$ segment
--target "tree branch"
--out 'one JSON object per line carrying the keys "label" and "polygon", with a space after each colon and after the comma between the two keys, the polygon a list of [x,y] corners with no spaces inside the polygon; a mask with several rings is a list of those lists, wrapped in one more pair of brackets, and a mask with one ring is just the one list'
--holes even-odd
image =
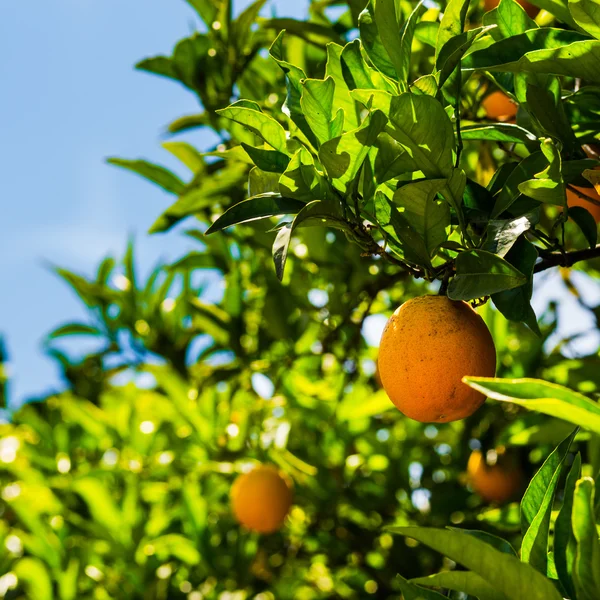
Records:
{"label": "tree branch", "polygon": [[556,266],[569,267],[573,266],[576,263],[582,261],[600,257],[600,245],[595,246],[597,247],[565,253],[560,253],[556,252],[545,254],[540,262],[535,265],[534,270],[534,274]]}

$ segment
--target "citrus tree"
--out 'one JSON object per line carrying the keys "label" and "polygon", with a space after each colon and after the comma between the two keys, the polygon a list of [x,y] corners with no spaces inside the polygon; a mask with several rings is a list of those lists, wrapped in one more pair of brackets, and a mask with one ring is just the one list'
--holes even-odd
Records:
{"label": "citrus tree", "polygon": [[[181,162],[184,175],[142,159],[111,158],[109,162],[147,178],[173,196],[173,203],[155,220],[150,233],[164,233],[185,220],[198,249],[140,279],[131,244],[122,259],[106,258],[91,277],[56,269],[88,308],[89,320],[63,324],[47,336],[48,353],[60,363],[67,385],[65,391],[26,405],[3,427],[0,445],[0,596],[41,600],[87,598],[380,598],[583,599],[600,597],[600,556],[594,488],[600,465],[600,410],[594,396],[600,383],[598,354],[568,358],[568,341],[556,344],[556,306],[537,316],[530,305],[537,275],[556,268],[584,311],[599,312],[579,295],[577,272],[597,286],[598,148],[600,133],[600,17],[594,0],[481,3],[455,0],[439,5],[396,0],[313,1],[305,21],[262,16],[263,0],[234,15],[229,0],[187,0],[201,21],[198,32],[176,44],[171,55],[146,58],[137,67],[177,81],[198,96],[202,112],[177,118],[167,129],[182,136],[194,127],[213,131],[220,143],[203,149],[173,139],[162,145]],[[77,335],[96,339],[96,352],[73,360],[64,340]],[[390,317],[378,350],[369,332],[378,316]],[[6,376],[0,371],[1,397],[6,397]]]}

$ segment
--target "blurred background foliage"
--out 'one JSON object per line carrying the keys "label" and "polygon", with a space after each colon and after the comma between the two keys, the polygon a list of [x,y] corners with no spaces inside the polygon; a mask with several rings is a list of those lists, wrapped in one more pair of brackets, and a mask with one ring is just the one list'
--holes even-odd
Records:
{"label": "blurred background foliage", "polygon": [[[207,238],[203,233],[222,209],[245,198],[251,162],[239,143],[253,141],[253,135],[214,112],[240,97],[252,99],[276,119],[285,96],[284,72],[293,62],[311,77],[323,77],[326,42],[342,43],[356,36],[358,15],[365,2],[313,1],[307,21],[263,17],[261,0],[234,16],[229,1],[187,0],[198,11],[199,30],[176,45],[171,56],[147,57],[137,67],[179,82],[198,96],[201,112],[176,118],[168,127],[173,134],[199,127],[212,129],[221,139],[215,147],[200,150],[175,139],[162,144],[190,171],[186,180],[161,166],[141,160],[111,159],[114,164],[143,175],[178,198],[156,221],[151,232],[163,232],[190,216],[188,235],[199,243],[197,249],[173,264],[159,265],[145,282],[136,275],[133,244],[118,261],[108,256],[91,277],[55,269],[88,308],[88,321],[62,324],[47,335],[47,352],[59,362],[66,383],[64,391],[26,404],[0,426],[0,597],[40,599],[294,599],[399,597],[398,571],[408,578],[453,565],[414,540],[394,537],[382,530],[384,525],[456,525],[501,534],[518,543],[519,520],[516,505],[487,505],[470,487],[464,473],[472,449],[508,449],[517,477],[528,479],[571,426],[503,403],[488,403],[469,420],[438,426],[410,422],[394,409],[377,382],[374,331],[403,300],[432,290],[376,257],[362,257],[339,231],[307,228],[292,240],[289,264],[282,284],[276,278],[271,259],[272,234],[252,222]],[[562,352],[570,340],[547,344],[556,327],[556,306],[539,315],[542,337],[506,320],[489,303],[480,310],[496,341],[500,377],[541,377],[597,397],[599,354],[568,359]],[[295,490],[294,505],[282,532],[261,537],[238,527],[231,514],[228,497],[233,478],[255,461],[275,463],[293,479]],[[484,185],[509,154],[505,147],[488,142],[468,142],[464,150],[470,176]],[[426,16],[416,35],[415,73],[424,73],[433,63]],[[599,444],[581,432],[575,443],[595,473],[600,465]],[[73,359],[68,340],[81,335],[94,339],[96,351]],[[287,59],[277,64],[265,51],[285,27]],[[480,93],[474,83],[464,101],[476,119]],[[250,194],[258,193],[269,173],[250,172]],[[0,364],[0,401],[5,406],[10,381]],[[568,223],[567,234],[575,246],[583,244],[580,230]],[[598,265],[587,263],[577,268],[596,278]],[[577,287],[566,270],[562,276],[579,299]],[[483,8],[473,5],[471,20],[481,19]],[[8,351],[1,344],[0,363],[5,364]],[[600,304],[584,307],[600,316]],[[407,16],[413,3],[399,2]]]}

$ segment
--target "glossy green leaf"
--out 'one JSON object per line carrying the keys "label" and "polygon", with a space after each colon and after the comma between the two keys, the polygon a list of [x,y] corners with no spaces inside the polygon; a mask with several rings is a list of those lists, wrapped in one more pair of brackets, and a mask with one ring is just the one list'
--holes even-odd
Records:
{"label": "glossy green leaf", "polygon": [[496,9],[485,14],[483,20],[484,25],[490,25],[494,24],[498,27],[496,32],[492,31],[492,36],[497,40],[517,35],[538,27],[534,20],[530,18],[526,12],[516,0],[501,0]]}
{"label": "glossy green leaf", "polygon": [[356,177],[371,146],[375,144],[379,135],[387,123],[387,117],[380,111],[375,111],[368,116],[360,127],[344,134],[323,144],[319,152],[319,158],[336,188],[342,192],[346,192],[347,187]]}
{"label": "glossy green leaf", "polygon": [[433,179],[408,184],[401,187],[394,193],[393,202],[401,209],[401,213],[408,223],[423,239],[428,253],[432,257],[437,249],[447,238],[447,229],[450,224],[450,213],[448,204],[445,200],[437,198],[437,194],[448,184],[445,179]]}
{"label": "glossy green leaf", "polygon": [[152,182],[169,192],[178,195],[182,194],[185,189],[185,184],[179,177],[164,167],[149,162],[144,160],[131,160],[116,158],[108,158],[108,163],[125,169],[131,171]]}
{"label": "glossy green leaf", "polygon": [[482,577],[476,573],[471,571],[444,571],[427,577],[411,578],[411,583],[429,587],[436,587],[459,591],[482,600],[509,600],[506,595],[492,586]]}
{"label": "glossy green leaf", "polygon": [[556,384],[534,379],[513,379],[473,378],[467,377],[464,382],[495,400],[511,402],[525,408],[559,418],[588,430],[600,433],[600,405],[578,393]]}
{"label": "glossy green leaf", "polygon": [[402,15],[400,2],[397,0],[377,0],[375,4],[375,19],[380,39],[395,69],[395,73],[402,82],[403,64],[402,52],[406,49],[406,45],[402,40],[403,32],[401,26]]}
{"label": "glossy green leaf", "polygon": [[327,188],[327,184],[321,173],[317,171],[312,154],[304,148],[300,148],[292,158],[286,170],[279,179],[278,185],[282,196],[296,199],[304,202],[308,202],[325,198]]}
{"label": "glossy green leaf", "polygon": [[360,89],[378,89],[392,93],[396,92],[395,86],[379,72],[368,65],[363,56],[361,40],[357,39],[345,46],[341,53],[341,68],[344,79],[349,90]]}
{"label": "glossy green leaf", "polygon": [[378,28],[375,18],[374,2],[371,0],[360,14],[358,20],[361,41],[370,59],[376,68],[389,77],[395,78],[397,75],[393,62],[384,44]]}
{"label": "glossy green leaf", "polygon": [[324,80],[310,79],[306,79],[302,84],[302,90],[301,105],[306,119],[311,129],[321,144],[335,137],[341,135],[343,126],[343,118],[336,118],[336,114],[343,114],[343,110],[334,109],[333,103],[335,92],[335,83],[332,77],[329,77]]}
{"label": "glossy green leaf", "polygon": [[562,596],[557,591],[551,581],[531,567],[521,562],[515,557],[497,550],[485,542],[458,530],[448,530],[420,527],[391,527],[388,531],[413,538],[439,552],[479,575],[495,589],[511,599],[544,600],[561,600]]}
{"label": "glossy green leaf", "polygon": [[523,285],[526,281],[526,276],[505,260],[489,252],[481,250],[472,250],[465,252],[461,252],[456,258],[456,274],[448,288],[448,297],[454,300],[470,300],[487,296]]}
{"label": "glossy green leaf", "polygon": [[537,140],[536,136],[524,128],[514,124],[504,123],[464,125],[461,128],[461,135],[463,140],[484,140],[509,143],[531,143]]}
{"label": "glossy green leaf", "polygon": [[398,574],[397,578],[398,584],[402,592],[402,596],[403,600],[441,600],[447,597],[435,591],[423,588],[407,580]]}
{"label": "glossy green leaf", "polygon": [[578,600],[594,600],[600,597],[600,543],[597,530],[594,498],[595,494],[595,488],[593,479],[589,477],[584,477],[576,483],[573,501],[572,522],[573,532],[576,543],[576,548],[572,576]]}
{"label": "glossy green leaf", "polygon": [[568,209],[568,216],[578,225],[585,237],[588,243],[590,248],[594,248],[596,246],[598,239],[598,227],[596,221],[589,211],[582,207],[577,206]]}
{"label": "glossy green leaf", "polygon": [[600,39],[600,5],[594,0],[569,0],[568,7],[571,14],[576,23],[584,30],[597,39]]}
{"label": "glossy green leaf", "polygon": [[483,247],[486,251],[491,252],[501,257],[505,257],[520,236],[527,231],[534,225],[536,220],[534,215],[530,214],[513,219],[499,220],[490,220],[488,223],[487,237]]}
{"label": "glossy green leaf", "polygon": [[[409,81],[412,43],[420,19],[427,9],[422,0],[415,6],[415,7],[402,27],[401,34],[400,47],[398,51],[398,61],[397,70],[398,78],[405,91]],[[437,35],[437,29],[432,32],[432,44]],[[436,27],[438,23],[430,23],[431,26]]]}
{"label": "glossy green leaf", "polygon": [[259,111],[234,104],[227,108],[218,110],[217,113],[221,116],[232,120],[238,123],[259,137],[274,149],[287,154],[286,139],[286,134],[284,128],[274,119],[268,115]]}
{"label": "glossy green leaf", "polygon": [[496,198],[491,217],[496,219],[513,204],[521,194],[520,188],[520,184],[534,177],[535,174],[540,172],[548,166],[548,161],[542,152],[534,152],[519,163],[508,175]]}
{"label": "glossy green leaf", "polygon": [[414,160],[418,168],[429,178],[445,178],[451,175],[453,168],[454,133],[451,121],[440,103],[434,98],[427,96],[417,96],[408,92],[392,98],[389,112],[390,124],[386,130]]}
{"label": "glossy green leaf", "polygon": [[488,532],[480,530],[462,529],[454,527],[448,527],[448,529],[462,532],[477,538],[485,542],[501,552],[517,557],[517,553],[510,543],[504,539]]}
{"label": "glossy green leaf", "polygon": [[538,255],[537,251],[534,245],[522,236],[506,255],[506,260],[527,277],[527,281],[524,285],[492,295],[492,301],[505,318],[513,321],[525,323],[539,336],[540,332],[535,313],[531,305],[531,299],[533,291],[533,271]]}
{"label": "glossy green leaf", "polygon": [[563,503],[555,522],[554,535],[554,559],[559,580],[570,597],[575,599],[576,595],[573,579],[573,570],[576,548],[572,525],[574,496],[576,483],[581,478],[581,456],[578,452],[574,460],[566,480],[563,498]]}
{"label": "glossy green leaf", "polygon": [[466,17],[469,6],[469,0],[449,0],[444,11],[437,36],[436,45],[436,63],[441,52],[444,47],[449,41],[458,37],[463,33],[465,24]]}
{"label": "glossy green leaf", "polygon": [[540,572],[546,574],[548,570],[548,548],[551,514],[557,488],[562,471],[564,462],[573,440],[577,432],[576,428],[549,456],[531,480],[521,502],[521,518],[523,534],[523,539],[521,549],[521,560],[530,564]]}
{"label": "glossy green leaf", "polygon": [[274,193],[269,193],[252,197],[233,206],[223,213],[209,228],[206,232],[206,235],[219,231],[227,227],[238,224],[279,215],[292,214],[296,214],[305,204],[292,198],[286,198]]}
{"label": "glossy green leaf", "polygon": [[341,108],[344,112],[344,131],[352,130],[358,127],[360,122],[356,103],[350,95],[350,91],[346,83],[343,75],[341,58],[343,47],[333,43],[329,43],[327,47],[326,77],[332,77],[335,83],[335,87],[333,104],[337,109]]}
{"label": "glossy green leaf", "polygon": [[276,150],[270,150],[254,147],[242,142],[241,145],[245,151],[259,169],[266,172],[283,173],[287,167],[290,161],[290,159],[288,155]]}

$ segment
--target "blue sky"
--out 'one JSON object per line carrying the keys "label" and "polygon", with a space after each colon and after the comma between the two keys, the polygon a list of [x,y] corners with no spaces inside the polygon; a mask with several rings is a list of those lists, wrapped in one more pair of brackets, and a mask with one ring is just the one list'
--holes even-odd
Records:
{"label": "blue sky", "polygon": [[[41,345],[44,335],[62,322],[85,318],[84,311],[70,290],[46,268],[49,262],[89,275],[105,254],[122,255],[128,235],[135,235],[139,265],[145,273],[159,259],[176,259],[194,246],[176,231],[166,235],[146,236],[148,227],[171,200],[163,191],[132,175],[105,164],[105,156],[141,157],[175,166],[160,145],[165,125],[175,117],[198,111],[194,96],[173,82],[133,70],[133,66],[141,57],[170,52],[176,41],[191,32],[197,25],[194,13],[183,0],[37,0],[4,3],[0,31],[4,59],[0,63],[0,77],[4,85],[0,103],[4,133],[0,150],[3,175],[0,185],[3,209],[0,243],[0,332],[5,335],[11,357],[13,403],[60,386],[59,374],[53,362],[44,356]],[[565,330],[580,330],[590,327],[590,319],[570,304],[565,309]],[[302,16],[308,1],[276,1],[279,15]],[[541,309],[550,295],[562,295],[557,279],[543,286],[535,305]],[[203,148],[208,140],[197,132],[184,138]],[[588,293],[599,303],[598,288],[587,284]],[[369,337],[377,339],[379,326],[375,326]],[[239,1],[238,9],[248,2]]]}
{"label": "blue sky", "polygon": [[[55,364],[43,355],[41,344],[45,334],[60,323],[86,315],[70,290],[45,265],[50,262],[89,275],[105,254],[122,255],[128,235],[135,235],[139,266],[146,272],[159,258],[176,259],[195,245],[177,233],[149,236],[144,232],[172,199],[157,188],[132,175],[105,164],[105,156],[141,157],[174,166],[167,152],[159,148],[165,125],[175,117],[199,111],[194,96],[173,82],[134,70],[132,65],[147,56],[170,52],[175,43],[198,26],[194,11],[182,0],[38,0],[4,3],[0,31],[3,54],[0,69],[3,91],[0,104],[4,131],[0,151],[3,176],[0,185],[3,209],[0,242],[0,332],[5,335],[11,359],[13,401],[57,387],[60,381]],[[278,13],[299,16],[305,12],[306,1],[278,1]],[[208,141],[198,132],[185,138],[202,148]],[[238,1],[237,10],[248,2]]]}

